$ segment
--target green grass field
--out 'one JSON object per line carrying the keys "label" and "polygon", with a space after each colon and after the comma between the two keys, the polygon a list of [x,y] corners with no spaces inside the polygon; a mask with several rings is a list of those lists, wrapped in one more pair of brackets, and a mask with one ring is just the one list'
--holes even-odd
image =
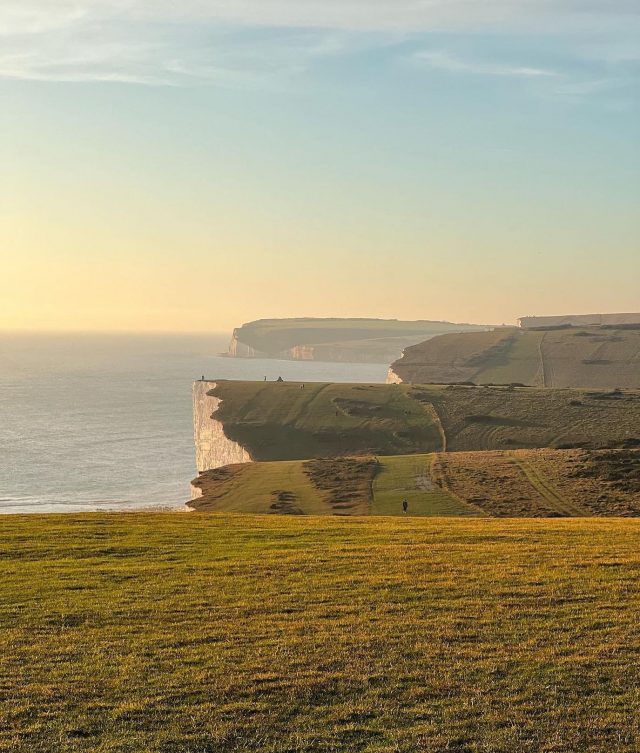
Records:
{"label": "green grass field", "polygon": [[402,514],[402,501],[407,500],[409,506],[407,514],[411,516],[477,516],[483,514],[478,508],[470,505],[434,483],[432,469],[435,457],[431,455],[413,455],[379,458],[380,470],[374,479],[370,511],[372,515],[398,516]]}
{"label": "green grass field", "polygon": [[519,450],[511,451],[442,453],[338,459],[319,459],[312,461],[316,473],[311,475],[309,461],[262,462],[231,466],[207,472],[193,482],[202,489],[202,497],[190,503],[199,512],[230,512],[323,515],[403,515],[402,501],[406,499],[409,505],[408,514],[412,516],[568,517],[593,516],[640,517],[640,450]]}
{"label": "green grass field", "polygon": [[[220,480],[204,484],[205,499],[195,501],[194,505],[205,511],[216,511],[267,514],[278,501],[279,492],[284,491],[295,497],[296,508],[309,515],[329,514],[329,506],[304,472],[302,461],[284,461],[275,463],[251,463],[233,467],[233,472]],[[220,478],[220,471],[214,471],[211,475]],[[195,480],[196,484],[202,480]]]}
{"label": "green grass field", "polygon": [[231,382],[219,381],[212,393],[223,400],[215,418],[223,423],[226,436],[247,448],[255,460],[305,459],[315,457],[340,456],[370,452],[380,454],[400,454],[441,449],[442,439],[432,414],[419,402],[410,398],[405,388],[392,388],[385,385],[364,385],[307,383],[302,390],[300,383]]}
{"label": "green grass field", "polygon": [[254,517],[174,514],[3,517],[0,521],[0,644],[0,750],[10,753],[139,753],[405,753],[450,751],[463,753],[633,753],[640,744],[640,626],[640,522],[621,520],[531,520]]}
{"label": "green grass field", "polygon": [[515,389],[454,386],[369,385],[306,383],[303,390],[299,383],[231,382],[219,381],[212,394],[223,400],[215,418],[223,423],[225,435],[247,449],[254,460],[287,460],[362,454],[399,455],[447,450],[454,451],[496,450],[523,448],[619,446],[634,441],[640,443],[640,391],[625,392],[523,388]]}

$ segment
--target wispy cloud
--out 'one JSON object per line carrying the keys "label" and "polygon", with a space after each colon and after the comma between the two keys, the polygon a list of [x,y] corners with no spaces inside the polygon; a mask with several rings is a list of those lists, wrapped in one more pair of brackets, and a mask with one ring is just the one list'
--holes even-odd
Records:
{"label": "wispy cloud", "polygon": [[293,75],[305,70],[313,60],[339,55],[366,42],[348,40],[345,32],[338,31],[285,29],[268,33],[239,28],[217,27],[207,25],[133,22],[124,24],[119,20],[76,14],[70,28],[29,31],[0,37],[0,77],[28,80],[75,82],[99,81],[173,86],[211,83],[224,86],[266,85],[285,75]]}
{"label": "wispy cloud", "polygon": [[529,78],[552,77],[559,75],[556,71],[544,68],[505,64],[499,64],[491,62],[464,60],[444,51],[422,51],[414,54],[414,60],[420,64],[436,69],[453,73],[492,76]]}
{"label": "wispy cloud", "polygon": [[450,30],[477,29],[531,28],[532,23],[549,29],[551,24],[569,23],[574,28],[594,23],[605,24],[623,24],[640,17],[640,8],[636,0],[225,0],[187,0],[177,3],[173,0],[54,0],[4,0],[0,9],[0,27],[16,30],[33,30],[56,27],[88,17],[126,17],[130,19],[182,22],[192,20],[251,25],[336,28],[355,30],[377,30],[400,29],[407,31],[442,29]]}
{"label": "wispy cloud", "polygon": [[[606,51],[608,64],[638,58],[638,47],[631,32],[640,30],[640,6],[636,0],[182,0],[179,4],[172,0],[1,0],[0,5],[0,77],[68,81],[115,81],[162,85],[177,85],[196,82],[230,84],[257,82],[302,72],[319,59],[350,53],[363,47],[386,44],[395,36],[413,37],[433,31],[461,35],[486,31],[499,35],[522,31],[548,35],[570,33],[573,44],[590,42]],[[445,49],[419,53],[415,59],[426,67],[460,73],[545,79],[557,75],[552,66],[469,57]]]}

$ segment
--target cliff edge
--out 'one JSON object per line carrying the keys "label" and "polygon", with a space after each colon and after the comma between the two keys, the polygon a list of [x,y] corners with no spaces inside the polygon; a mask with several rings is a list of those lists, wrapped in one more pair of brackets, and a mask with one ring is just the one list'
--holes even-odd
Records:
{"label": "cliff edge", "polygon": [[[196,467],[199,474],[209,470],[232,464],[247,463],[251,462],[251,457],[248,451],[238,443],[226,438],[223,425],[215,416],[222,400],[210,393],[217,386],[215,381],[195,381],[192,388],[193,406],[194,436],[196,455]],[[202,489],[192,484],[192,498],[200,497]]]}

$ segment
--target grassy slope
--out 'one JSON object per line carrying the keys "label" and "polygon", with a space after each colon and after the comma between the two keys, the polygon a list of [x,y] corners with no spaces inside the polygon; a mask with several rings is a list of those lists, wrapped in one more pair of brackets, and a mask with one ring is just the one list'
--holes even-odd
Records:
{"label": "grassy slope", "polygon": [[472,381],[487,384],[504,384],[517,383],[535,386],[543,386],[552,387],[552,384],[544,384],[545,377],[543,373],[540,352],[541,344],[546,333],[532,331],[534,332],[527,332],[526,336],[517,336],[510,341],[510,347],[500,358],[488,359],[475,367]]}
{"label": "grassy slope", "polygon": [[640,451],[588,451],[576,450],[562,451],[544,450],[520,451],[484,453],[486,452],[441,454],[437,456],[435,470],[446,490],[482,510],[485,514],[500,517],[513,517],[636,516],[640,515]]}
{"label": "grassy slope", "polygon": [[294,518],[116,514],[112,515],[3,517],[0,521],[0,555],[3,559],[0,599],[1,750],[13,753],[248,753],[410,753],[432,751],[511,753],[633,753],[640,739],[639,591],[640,524],[632,521],[538,521]]}
{"label": "grassy slope", "polygon": [[[221,481],[207,481],[205,473],[204,496],[202,500],[195,500],[194,507],[203,511],[218,511],[266,514],[272,512],[273,506],[278,504],[279,493],[283,491],[295,497],[295,506],[305,515],[325,515],[331,513],[331,509],[323,494],[314,488],[300,461],[285,461],[276,463],[255,463],[233,466],[228,478]],[[197,479],[195,483],[202,483],[202,479]]]}
{"label": "grassy slope", "polygon": [[378,464],[372,456],[354,458],[318,459],[302,461],[267,462],[231,465],[200,474],[192,483],[201,490],[201,496],[190,502],[190,507],[201,512],[238,512],[263,514],[356,515],[369,514],[371,502],[371,488]]}
{"label": "grassy slope", "polygon": [[441,451],[443,447],[442,429],[446,435],[447,450],[478,450],[570,446],[607,446],[640,437],[640,391],[610,395],[574,390],[559,390],[482,388],[394,385],[357,385],[308,383],[303,390],[297,383],[229,382],[220,381],[214,392],[224,402],[215,417],[223,422],[226,435],[246,447],[255,460],[282,460],[370,453],[384,455]]}
{"label": "grassy slope", "polygon": [[[199,512],[236,512],[266,514],[274,513],[316,515],[402,515],[402,501],[406,498],[409,503],[409,516],[482,515],[482,511],[438,487],[431,478],[432,455],[377,457],[377,470],[373,479],[368,479],[362,492],[355,495],[357,503],[345,509],[342,504],[353,502],[350,484],[356,474],[354,470],[345,475],[343,482],[335,485],[334,497],[340,506],[336,509],[330,502],[330,494],[316,485],[305,470],[308,461],[264,462],[234,466],[205,474],[195,482],[203,487],[203,497],[192,501],[191,506]],[[325,475],[331,472],[331,466],[342,461],[319,460],[313,462],[318,466],[327,465]],[[283,509],[278,503],[283,496],[292,503]]]}
{"label": "grassy slope", "polygon": [[411,399],[404,388],[392,389],[382,385],[358,385],[307,383],[303,390],[298,383],[219,382],[214,394],[224,400],[215,417],[223,422],[226,435],[249,449],[251,456],[257,460],[293,459],[364,453],[393,454],[441,449],[441,440],[437,426],[421,404]]}
{"label": "grassy slope", "polygon": [[[332,507],[324,488],[318,488],[306,472],[304,461],[259,463],[237,466],[211,472],[213,479],[204,482],[204,497],[191,503],[200,512],[292,513],[318,515],[346,514],[403,515],[402,500],[408,500],[410,516],[454,516],[537,517],[640,516],[640,451],[519,450],[503,452],[480,452],[378,457],[373,479],[365,473],[359,493],[353,494],[350,484],[358,474],[355,464],[334,486],[334,501],[354,505],[346,509]],[[317,460],[321,476],[331,476],[332,467],[343,460]],[[279,497],[290,500],[295,509],[278,506]]]}
{"label": "grassy slope", "polygon": [[512,448],[534,448],[575,446],[582,447],[608,446],[640,437],[640,392],[636,391],[620,394],[567,390],[518,389],[511,391],[499,388],[471,388],[451,386],[447,388],[416,389],[411,394],[436,406],[447,436],[447,448],[451,451],[467,451]]}
{"label": "grassy slope", "polygon": [[453,334],[438,337],[407,349],[403,358],[393,364],[393,369],[404,381],[413,383],[471,381],[481,384],[494,383],[504,384],[515,383],[559,388],[578,387],[599,389],[619,387],[624,388],[640,388],[640,330],[614,330],[594,328],[573,328],[571,329],[540,331],[509,329],[492,332]]}
{"label": "grassy slope", "polygon": [[380,470],[373,483],[373,498],[371,504],[371,514],[378,515],[396,516],[402,514],[402,502],[406,499],[408,503],[408,516],[477,516],[483,514],[478,508],[468,504],[434,483],[432,475],[432,466],[435,455],[411,455],[380,458]]}

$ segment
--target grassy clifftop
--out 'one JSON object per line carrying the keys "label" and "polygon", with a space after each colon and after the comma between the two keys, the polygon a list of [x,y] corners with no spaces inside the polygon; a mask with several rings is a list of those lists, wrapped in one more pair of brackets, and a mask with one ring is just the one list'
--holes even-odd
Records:
{"label": "grassy clifftop", "polygon": [[535,330],[505,329],[483,332],[444,335],[406,349],[402,358],[392,364],[393,371],[406,383],[444,383],[471,381],[479,384],[496,383],[500,384],[519,383],[535,386],[563,388],[580,387],[597,389],[614,388],[640,388],[640,326],[636,329],[594,327],[590,328],[567,327],[559,329]]}
{"label": "grassy clifftop", "polygon": [[357,519],[163,514],[114,514],[79,516],[4,516],[0,523],[0,668],[4,704],[0,705],[0,750],[15,753],[126,753],[284,753],[413,753],[424,751],[519,753],[635,753],[640,732],[638,641],[640,523],[620,520]]}
{"label": "grassy clifftop", "polygon": [[216,419],[222,422],[226,436],[246,448],[254,460],[282,460],[368,453],[397,454],[439,449],[442,442],[435,417],[420,403],[410,398],[405,388],[394,388],[383,385],[362,385],[306,383],[303,389],[300,383],[227,382],[221,381],[213,391],[214,395],[222,399],[222,404],[216,414]]}
{"label": "grassy clifftop", "polygon": [[223,423],[225,436],[246,448],[255,461],[288,460],[368,454],[395,455],[431,452],[545,448],[635,446],[640,440],[640,391],[543,390],[534,388],[511,389],[490,387],[332,384],[306,383],[303,390],[300,383],[229,382],[219,381],[212,393],[223,400],[215,418]]}
{"label": "grassy clifftop", "polygon": [[640,516],[640,450],[520,450],[503,452],[443,453],[421,455],[324,459],[259,463],[229,466],[204,473],[194,483],[204,495],[190,504],[197,511],[301,515],[403,515],[402,501],[407,499],[409,516],[567,517],[602,516]]}

